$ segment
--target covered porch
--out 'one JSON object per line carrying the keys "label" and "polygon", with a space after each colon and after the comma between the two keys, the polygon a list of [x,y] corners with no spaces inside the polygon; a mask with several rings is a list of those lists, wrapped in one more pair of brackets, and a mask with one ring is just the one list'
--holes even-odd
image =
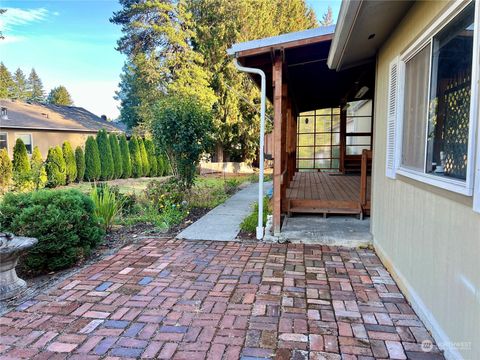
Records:
{"label": "covered porch", "polygon": [[[298,213],[319,214],[325,216],[329,214],[357,214],[361,218],[370,211],[370,175],[372,151],[374,63],[367,63],[339,72],[329,69],[326,63],[333,35],[334,27],[324,27],[235,45],[229,51],[244,66],[258,68],[265,72],[267,80],[267,96],[273,105],[274,114],[273,125],[273,144],[271,157],[274,161],[273,228],[275,234],[280,234],[283,218]],[[253,80],[260,86],[260,78],[253,76]]]}

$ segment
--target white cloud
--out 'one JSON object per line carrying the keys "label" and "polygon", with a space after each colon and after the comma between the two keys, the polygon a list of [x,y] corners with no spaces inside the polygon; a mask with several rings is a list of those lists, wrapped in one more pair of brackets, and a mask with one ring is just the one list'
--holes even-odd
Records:
{"label": "white cloud", "polygon": [[23,36],[9,35],[5,35],[4,33],[4,39],[0,40],[0,46],[6,44],[20,42],[25,40],[26,38]]}
{"label": "white cloud", "polygon": [[49,12],[44,8],[20,9],[22,8],[5,8],[7,11],[0,16],[0,31],[8,31],[16,26],[29,24],[29,23],[42,21],[46,19]]}

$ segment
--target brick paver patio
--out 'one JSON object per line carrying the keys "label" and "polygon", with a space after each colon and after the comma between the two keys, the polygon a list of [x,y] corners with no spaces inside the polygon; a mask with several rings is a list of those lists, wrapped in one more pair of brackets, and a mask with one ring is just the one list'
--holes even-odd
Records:
{"label": "brick paver patio", "polygon": [[422,352],[422,341],[432,339],[376,256],[373,251],[293,244],[252,244],[150,239],[123,249],[116,254],[84,269],[61,284],[47,295],[38,296],[0,318],[0,352],[2,359],[28,358],[39,359],[158,358],[171,359],[321,359],[422,358],[443,358],[434,344],[430,352]]}

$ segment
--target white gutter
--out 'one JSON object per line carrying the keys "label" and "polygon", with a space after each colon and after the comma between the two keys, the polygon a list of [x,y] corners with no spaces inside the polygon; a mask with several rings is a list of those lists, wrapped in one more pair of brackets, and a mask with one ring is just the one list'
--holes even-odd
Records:
{"label": "white gutter", "polygon": [[262,239],[264,234],[263,219],[263,201],[264,193],[263,195],[264,183],[264,147],[265,125],[265,118],[266,96],[266,78],[265,74],[263,70],[257,68],[245,67],[240,64],[237,59],[234,59],[234,63],[237,69],[244,72],[250,73],[257,74],[261,76],[261,94],[260,127],[259,164],[260,168],[259,180],[258,203],[258,223],[256,229],[256,237],[259,241]]}

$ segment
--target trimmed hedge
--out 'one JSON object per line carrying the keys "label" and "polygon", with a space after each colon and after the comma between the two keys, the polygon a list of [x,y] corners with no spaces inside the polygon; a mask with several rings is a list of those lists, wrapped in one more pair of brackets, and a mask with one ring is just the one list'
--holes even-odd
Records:
{"label": "trimmed hedge", "polygon": [[95,181],[100,178],[101,170],[100,158],[98,146],[96,140],[91,136],[89,136],[86,141],[85,148],[85,173],[84,178],[88,181]]}
{"label": "trimmed hedge", "polygon": [[114,171],[113,178],[117,179],[121,177],[123,171],[122,166],[123,165],[121,160],[120,149],[118,139],[116,134],[109,134],[110,147],[111,147],[113,162],[114,167]]}
{"label": "trimmed hedge", "polygon": [[144,142],[145,148],[147,155],[148,161],[150,166],[150,170],[148,175],[152,177],[158,176],[158,166],[156,158],[155,149],[155,147],[152,140],[148,139],[145,139]]}
{"label": "trimmed hedge", "polygon": [[24,264],[29,268],[36,271],[54,271],[72,266],[80,259],[86,256],[101,241],[103,233],[94,214],[94,204],[89,197],[74,189],[64,190],[45,190],[35,192],[25,193],[7,193],[0,205],[0,210],[2,214],[1,225],[2,230],[11,232],[17,235],[39,238],[38,244],[29,251]]}
{"label": "trimmed hedge", "polygon": [[62,146],[63,158],[64,156],[66,167],[66,184],[68,184],[75,181],[77,176],[77,169],[75,157],[71,144],[67,141],[65,141]]}
{"label": "trimmed hedge", "polygon": [[136,136],[133,136],[129,142],[129,149],[132,168],[132,177],[137,178],[142,176],[143,172],[142,161],[140,152],[139,143]]}
{"label": "trimmed hedge", "polygon": [[101,172],[100,179],[103,180],[109,180],[113,178],[114,172],[114,168],[113,161],[112,152],[108,138],[108,135],[105,129],[101,129],[98,133],[96,138],[99,152],[100,156]]}
{"label": "trimmed hedge", "polygon": [[85,158],[83,150],[79,145],[75,150],[75,158],[77,170],[77,176],[76,181],[79,182],[83,180],[85,173]]}
{"label": "trimmed hedge", "polygon": [[57,146],[49,149],[48,154],[46,161],[46,170],[48,179],[47,184],[48,187],[54,187],[66,184],[66,166],[62,150],[59,146]]}
{"label": "trimmed hedge", "polygon": [[149,176],[150,170],[150,165],[148,159],[148,157],[144,143],[144,141],[142,138],[138,138],[138,141],[140,152],[142,167],[142,176]]}
{"label": "trimmed hedge", "polygon": [[121,177],[123,178],[127,178],[131,177],[132,173],[132,166],[130,157],[130,153],[128,143],[125,134],[121,134],[120,137],[119,143],[121,160],[122,160],[122,173]]}
{"label": "trimmed hedge", "polygon": [[7,190],[11,182],[12,178],[12,163],[9,157],[7,149],[4,148],[0,150],[0,192],[5,191]]}

